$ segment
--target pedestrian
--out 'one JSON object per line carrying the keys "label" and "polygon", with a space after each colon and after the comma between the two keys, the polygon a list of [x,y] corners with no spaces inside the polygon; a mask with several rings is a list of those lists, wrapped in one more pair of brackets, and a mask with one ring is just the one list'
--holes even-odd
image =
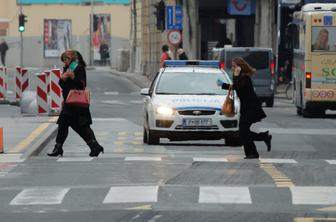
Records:
{"label": "pedestrian", "polygon": [[177,51],[177,53],[179,60],[188,60],[188,57],[185,52],[182,48],[179,48]]}
{"label": "pedestrian", "polygon": [[9,48],[5,40],[6,39],[1,39],[0,47],[0,51],[1,61],[3,65],[4,66],[5,66],[5,62],[6,56],[7,51]]}
{"label": "pedestrian", "polygon": [[167,45],[163,45],[162,48],[162,52],[160,60],[160,68],[163,68],[164,66],[164,61],[167,60],[171,60],[171,56],[169,54],[169,46]]}
{"label": "pedestrian", "polygon": [[[100,152],[104,153],[104,149],[97,141],[94,133],[90,126],[92,124],[92,120],[89,108],[84,107],[80,107],[70,106],[65,103],[64,102],[61,112],[57,121],[58,127],[55,146],[52,152],[47,154],[50,156],[63,156],[63,151],[62,147],[68,135],[69,126],[77,133],[81,136],[82,139],[86,142],[89,147],[91,151],[89,156],[98,156]],[[85,69],[86,65],[81,54],[77,51],[73,50],[66,50],[61,56],[61,60],[64,64],[63,72],[59,81],[59,84],[62,89],[62,95],[65,102],[71,88],[81,90],[86,87],[86,73]]]}
{"label": "pedestrian", "polygon": [[109,48],[105,41],[103,40],[102,39],[100,46],[99,51],[101,59],[101,65],[105,66],[106,64],[107,66],[107,60],[109,57]]}
{"label": "pedestrian", "polygon": [[[264,141],[267,147],[267,151],[271,151],[271,143],[272,135],[269,135],[268,131],[260,133],[252,132],[250,128],[252,124],[260,121],[266,117],[266,115],[263,110],[260,102],[257,97],[252,84],[251,77],[255,72],[256,70],[249,65],[245,60],[240,57],[236,57],[232,60],[233,82],[233,89],[236,90],[237,96],[239,97],[241,105],[240,113],[239,130],[239,135],[243,145],[245,154],[245,159],[250,159],[259,158],[259,155],[255,145],[254,141]],[[225,83],[220,79],[217,80],[217,85],[222,87],[224,89],[229,89],[230,84]]]}

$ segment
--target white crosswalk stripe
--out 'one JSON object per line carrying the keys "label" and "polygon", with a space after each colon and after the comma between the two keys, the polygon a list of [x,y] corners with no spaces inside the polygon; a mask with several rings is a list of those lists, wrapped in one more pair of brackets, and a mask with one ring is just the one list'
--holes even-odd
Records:
{"label": "white crosswalk stripe", "polygon": [[230,187],[208,186],[202,186],[200,187],[199,196],[199,203],[219,203],[223,204],[224,203],[229,204],[227,203],[236,204],[251,204],[252,202],[250,194],[248,187]]}
{"label": "white crosswalk stripe", "polygon": [[0,157],[0,163],[18,163],[26,161],[24,160],[26,159],[22,157],[22,154],[1,154]]}
{"label": "white crosswalk stripe", "polygon": [[292,195],[292,203],[296,205],[302,204],[307,205],[331,205],[336,204],[336,187],[290,187],[290,188]]}
{"label": "white crosswalk stripe", "polygon": [[92,157],[61,157],[63,158],[58,158],[57,161],[60,162],[85,162],[90,161],[94,158]]}
{"label": "white crosswalk stripe", "polygon": [[158,186],[127,186],[123,187],[111,187],[103,202],[104,203],[106,204],[111,203],[136,203],[157,202],[158,190]]}
{"label": "white crosswalk stripe", "polygon": [[70,189],[68,188],[33,188],[31,189],[25,189],[23,190],[18,194],[16,196],[10,203],[10,205],[44,205],[61,204],[63,199],[66,194]]}
{"label": "white crosswalk stripe", "polygon": [[123,160],[128,161],[160,161],[163,159],[160,157],[125,157],[125,159]]}
{"label": "white crosswalk stripe", "polygon": [[194,157],[193,160],[193,162],[228,162],[228,159],[226,158],[214,158],[198,157]]}
{"label": "white crosswalk stripe", "polygon": [[271,159],[261,158],[259,159],[261,163],[296,163],[298,162],[293,159],[275,159],[277,158]]}
{"label": "white crosswalk stripe", "polygon": [[326,160],[326,162],[328,162],[330,164],[335,165],[336,164],[336,160]]}

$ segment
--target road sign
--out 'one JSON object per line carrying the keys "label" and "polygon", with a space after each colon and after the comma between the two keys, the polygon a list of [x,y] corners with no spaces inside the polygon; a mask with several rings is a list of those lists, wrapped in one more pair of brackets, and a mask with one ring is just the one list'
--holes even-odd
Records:
{"label": "road sign", "polygon": [[181,5],[176,5],[175,7],[173,6],[166,6],[166,13],[167,29],[170,30],[176,29],[178,30],[182,30],[183,25],[183,10]]}
{"label": "road sign", "polygon": [[179,45],[177,44],[181,43],[182,39],[182,35],[180,31],[178,30],[171,30],[168,34],[168,42],[173,45]]}

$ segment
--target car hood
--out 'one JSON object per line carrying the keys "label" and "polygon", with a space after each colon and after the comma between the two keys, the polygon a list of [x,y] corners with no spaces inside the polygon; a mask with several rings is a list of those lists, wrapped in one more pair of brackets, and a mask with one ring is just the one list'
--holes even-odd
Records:
{"label": "car hood", "polygon": [[223,104],[225,99],[225,95],[156,95],[154,101],[153,99],[153,104],[154,104],[158,106],[164,105],[162,106],[168,106],[177,109],[177,110],[182,109],[186,110],[187,109],[207,109],[220,110]]}

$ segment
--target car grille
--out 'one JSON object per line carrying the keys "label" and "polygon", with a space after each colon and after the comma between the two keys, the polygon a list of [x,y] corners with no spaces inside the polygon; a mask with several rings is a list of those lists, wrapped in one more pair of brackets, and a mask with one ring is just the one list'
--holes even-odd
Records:
{"label": "car grille", "polygon": [[193,116],[208,115],[213,115],[217,112],[214,110],[180,110],[182,111],[178,111],[179,115],[186,115],[186,116],[188,115]]}
{"label": "car grille", "polygon": [[219,129],[217,125],[207,126],[188,126],[178,125],[174,128],[180,130],[217,130]]}

